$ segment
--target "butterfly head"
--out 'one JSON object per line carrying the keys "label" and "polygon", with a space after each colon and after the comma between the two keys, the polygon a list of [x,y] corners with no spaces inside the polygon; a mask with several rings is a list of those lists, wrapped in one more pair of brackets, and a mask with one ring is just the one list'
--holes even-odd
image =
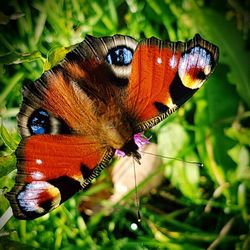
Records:
{"label": "butterfly head", "polygon": [[138,151],[139,149],[143,148],[143,146],[150,143],[150,141],[149,143],[150,138],[145,138],[142,134],[138,133],[133,136],[133,138],[126,143],[121,150],[119,149],[116,150],[115,153],[118,157],[132,156],[135,160],[136,162],[140,164],[141,155],[140,154]]}

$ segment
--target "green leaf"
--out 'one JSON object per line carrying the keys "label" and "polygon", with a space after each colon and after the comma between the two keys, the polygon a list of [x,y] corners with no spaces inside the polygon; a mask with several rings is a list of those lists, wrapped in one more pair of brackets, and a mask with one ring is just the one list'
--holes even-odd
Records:
{"label": "green leaf", "polygon": [[[227,166],[225,171],[229,170],[234,168],[234,165],[230,158],[228,157],[227,152],[231,147],[235,145],[236,142],[225,136],[225,128],[231,127],[230,118],[231,118],[236,116],[239,103],[239,97],[235,93],[235,86],[231,85],[226,81],[225,77],[227,72],[225,68],[219,65],[214,75],[211,79],[207,84],[205,89],[205,93],[207,98],[208,109],[206,115],[208,119],[207,125],[211,130],[211,139],[214,143],[213,142],[214,148],[213,147],[215,159],[219,165],[223,166]],[[200,115],[205,115],[201,113]],[[199,124],[196,125],[199,126]]]}
{"label": "green leaf", "polygon": [[4,55],[0,55],[0,63],[3,64],[9,64],[7,65],[14,64],[18,64],[26,62],[29,62],[41,59],[43,59],[43,58],[40,52],[36,51],[37,52],[29,53],[23,53],[11,52]]}
{"label": "green leaf", "polygon": [[0,107],[4,106],[5,104],[6,98],[9,96],[11,92],[18,83],[22,80],[24,76],[24,72],[20,72],[16,73],[9,81],[8,84],[3,90],[0,95]]}
{"label": "green leaf", "polygon": [[0,249],[4,249],[8,250],[12,249],[25,250],[42,250],[42,248],[35,247],[25,244],[15,241],[11,240],[6,237],[1,237],[0,248]]}
{"label": "green leaf", "polygon": [[[206,85],[203,100],[197,100],[197,110],[195,114],[195,124],[198,128],[195,134],[199,152],[204,159],[206,158],[207,152],[210,158],[206,160],[206,164],[211,167],[210,172],[211,176],[216,175],[217,181],[224,182],[227,171],[234,169],[235,165],[226,152],[235,145],[235,142],[229,138],[225,136],[225,129],[231,126],[230,119],[236,115],[239,102],[239,97],[235,93],[235,87],[227,82],[226,77],[227,69],[220,65],[213,76]],[[216,166],[211,164],[214,159]],[[207,98],[207,104],[204,102],[205,98]]]}
{"label": "green leaf", "polygon": [[247,148],[238,144],[236,145],[228,151],[228,153],[230,156],[238,165],[243,166],[245,167],[249,165],[249,154]]}
{"label": "green leaf", "polygon": [[63,60],[66,54],[70,51],[71,51],[73,46],[69,46],[71,47],[60,47],[53,50],[48,57],[44,64],[44,71],[46,71],[50,69],[51,68],[56,65]]}
{"label": "green leaf", "polygon": [[231,182],[235,181],[236,182],[240,181],[245,180],[249,182],[250,178],[249,157],[249,151],[246,147],[239,144],[236,145],[228,151],[228,154],[237,165],[236,174],[231,178]]}
{"label": "green leaf", "polygon": [[248,213],[247,196],[247,189],[244,183],[241,183],[238,188],[238,203],[239,207],[241,210],[242,216],[247,223],[248,220]]}
{"label": "green leaf", "polygon": [[0,178],[7,175],[8,174],[14,170],[15,170],[16,166],[16,159],[14,155],[7,155],[9,156],[4,156],[0,157]]}
{"label": "green leaf", "polygon": [[241,128],[231,127],[225,130],[225,134],[232,139],[239,142],[240,143],[244,145],[250,146],[250,129],[248,128]]}
{"label": "green leaf", "polygon": [[17,142],[13,136],[11,136],[11,135],[8,131],[4,126],[5,125],[1,124],[0,131],[0,137],[6,146],[12,151],[14,151],[15,150],[17,146]]}
{"label": "green leaf", "polygon": [[[170,157],[170,159],[161,159],[166,165],[166,175],[170,180],[172,184],[180,189],[183,194],[191,199],[195,199],[200,197],[200,192],[198,188],[199,178],[199,167],[194,164],[189,164],[182,161],[179,161],[171,158],[185,156],[185,160],[190,161],[195,161],[197,160],[194,155],[190,151],[194,148],[189,149],[189,136],[185,130],[180,124],[172,122],[173,123],[166,124],[160,131],[158,135],[158,141],[159,153],[164,157]],[[171,164],[171,167],[167,166]]]}
{"label": "green leaf", "polygon": [[[180,124],[173,122],[169,123],[167,123],[164,127],[159,130],[158,139],[159,151],[161,155],[165,155],[166,154],[171,157],[176,157],[180,152],[188,143],[189,139],[187,134],[183,127]],[[165,160],[168,161],[170,160]]]}

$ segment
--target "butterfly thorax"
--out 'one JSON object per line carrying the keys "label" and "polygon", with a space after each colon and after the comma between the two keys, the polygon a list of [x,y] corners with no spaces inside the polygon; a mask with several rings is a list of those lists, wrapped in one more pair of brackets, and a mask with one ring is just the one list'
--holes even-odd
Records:
{"label": "butterfly thorax", "polygon": [[[133,125],[133,118],[126,116],[126,113],[120,108],[116,108],[114,112],[112,105],[106,105],[102,116],[99,117],[99,131],[101,131],[100,137],[98,133],[98,138],[101,139],[106,147],[110,147],[116,150],[119,150],[123,152],[128,156],[132,156],[134,158],[139,162],[141,156],[138,151],[139,148],[136,143],[134,138]],[[117,104],[116,107],[120,107]],[[103,109],[101,107],[99,111]]]}
{"label": "butterfly thorax", "polygon": [[[113,119],[113,117],[112,116],[107,116],[110,117],[108,121],[104,119],[100,121],[100,125],[102,133],[102,140],[104,144],[116,150],[120,150],[124,152],[127,156],[132,156],[139,159],[141,158],[138,152],[138,147],[134,141],[133,132],[132,126],[130,124],[130,120],[125,117],[121,117],[118,119]],[[117,109],[116,115],[120,113]],[[126,120],[125,121],[121,123],[122,120]]]}

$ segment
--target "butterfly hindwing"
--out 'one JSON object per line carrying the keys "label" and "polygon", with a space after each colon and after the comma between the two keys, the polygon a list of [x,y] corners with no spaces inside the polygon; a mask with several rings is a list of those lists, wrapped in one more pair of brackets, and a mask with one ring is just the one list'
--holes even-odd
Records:
{"label": "butterfly hindwing", "polygon": [[53,209],[90,183],[90,182],[109,162],[113,155],[112,150],[108,152],[104,149],[96,147],[99,145],[86,137],[74,135],[37,135],[22,139],[16,151],[18,173],[17,171],[16,184],[12,191],[8,193],[8,197],[11,202],[15,216],[22,219],[32,219],[42,215]]}

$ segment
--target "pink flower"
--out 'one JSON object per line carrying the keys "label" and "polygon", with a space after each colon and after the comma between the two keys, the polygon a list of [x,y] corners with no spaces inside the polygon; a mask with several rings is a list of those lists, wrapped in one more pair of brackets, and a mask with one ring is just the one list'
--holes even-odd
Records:
{"label": "pink flower", "polygon": [[118,148],[115,152],[115,155],[119,156],[117,157],[122,157],[122,158],[126,156],[125,152],[121,151],[123,150],[118,150]]}
{"label": "pink flower", "polygon": [[148,138],[144,137],[144,135],[140,133],[136,134],[135,133],[134,138],[135,144],[140,148],[141,148],[145,145],[150,143],[150,138]]}
{"label": "pink flower", "polygon": [[[144,135],[140,133],[136,134],[134,136],[134,141],[136,145],[140,148],[141,148],[145,145],[150,143],[150,138],[148,138],[144,137]],[[115,154],[119,157],[124,157],[126,156],[125,152],[124,152],[121,150],[117,149],[115,152]]]}

